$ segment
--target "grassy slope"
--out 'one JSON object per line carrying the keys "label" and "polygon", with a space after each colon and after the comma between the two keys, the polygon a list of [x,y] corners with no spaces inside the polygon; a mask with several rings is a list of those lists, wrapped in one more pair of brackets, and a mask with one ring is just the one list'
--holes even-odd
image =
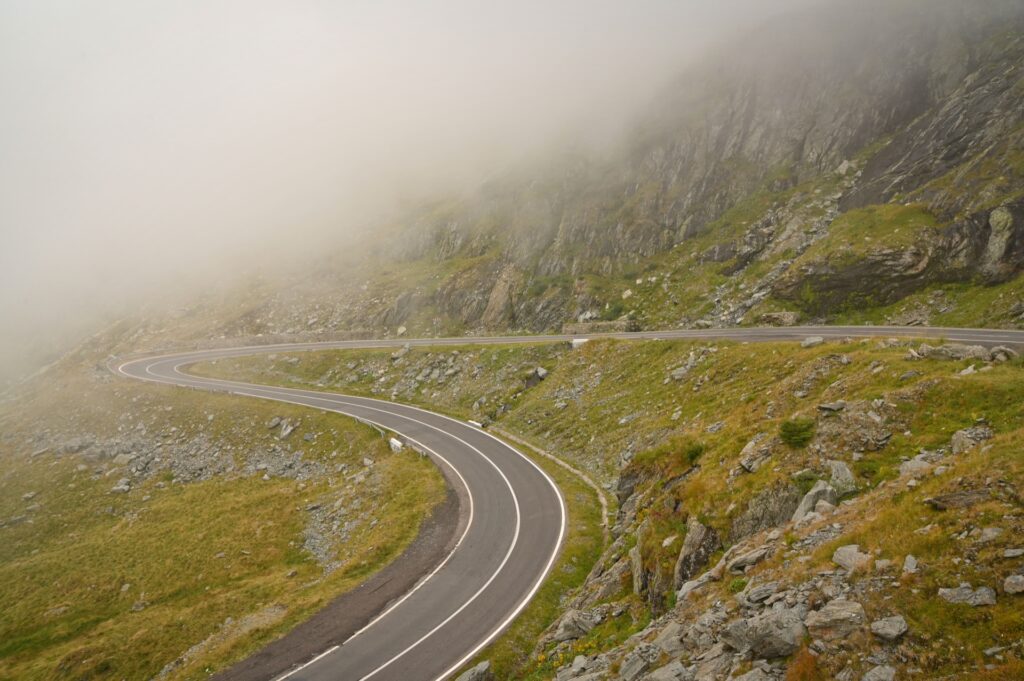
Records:
{"label": "grassy slope", "polygon": [[[28,514],[29,520],[0,530],[0,677],[25,679],[61,677],[150,678],[192,646],[207,640],[171,677],[200,678],[268,642],[396,557],[414,537],[421,520],[444,495],[444,482],[435,467],[413,455],[393,455],[376,431],[336,415],[266,402],[114,380],[98,371],[64,370],[50,380],[60,382],[22,396],[18,403],[5,405],[0,482],[0,519]],[[263,424],[274,415],[303,421],[293,443],[309,460],[323,463],[333,473],[304,483],[280,477],[223,476],[202,482],[172,483],[172,472],[160,473],[121,496],[108,491],[126,472],[107,460],[85,459],[82,455],[45,453],[31,458],[33,436],[64,432],[109,437],[140,423],[168,444],[198,437],[230,452],[241,467],[247,456],[277,442]],[[373,515],[330,548],[343,565],[329,574],[302,548],[310,504],[342,500],[349,509],[371,509]],[[361,468],[364,455],[377,461],[363,484],[345,478]],[[305,431],[321,433],[313,444],[299,440]],[[344,463],[349,474],[333,472]]]}
{"label": "grassy slope", "polygon": [[[963,668],[965,660],[980,660],[983,649],[1024,635],[1024,616],[1012,597],[1001,597],[997,607],[976,611],[948,605],[936,597],[937,585],[954,586],[961,580],[997,585],[1013,566],[994,558],[1022,529],[1019,509],[993,501],[963,512],[933,512],[921,503],[928,496],[956,488],[958,479],[984,486],[993,473],[1019,488],[1024,484],[1024,470],[1017,450],[1024,434],[1024,402],[1021,362],[995,366],[990,371],[960,377],[958,372],[970,363],[905,360],[906,348],[887,347],[873,340],[802,349],[794,344],[715,344],[682,381],[668,378],[671,371],[707,345],[674,342],[590,343],[577,352],[560,348],[464,348],[470,363],[487,366],[496,402],[511,406],[499,419],[502,425],[559,454],[596,477],[611,482],[626,450],[654,480],[671,480],[689,467],[687,442],[700,441],[699,469],[682,483],[648,488],[639,519],[649,518],[650,533],[644,538],[644,560],[648,566],[670,561],[679,544],[661,550],[661,541],[682,531],[685,514],[695,514],[727,536],[734,520],[757,492],[809,468],[811,475],[799,481],[805,487],[821,474],[825,458],[846,459],[856,473],[862,492],[845,512],[843,536],[814,552],[802,568],[807,574],[827,566],[835,545],[857,542],[896,562],[910,549],[929,567],[882,602],[865,604],[870,616],[898,609],[914,622],[913,653],[927,670],[938,673]],[[402,376],[429,361],[423,349],[414,350],[396,367],[384,352],[317,353],[295,366],[254,358],[219,366],[216,372],[303,385],[316,384],[327,367],[357,364],[354,380],[327,384],[356,392],[390,394],[397,386],[400,393],[454,405],[472,403],[486,392],[481,384],[454,378],[442,385],[401,393]],[[922,449],[946,445],[954,432],[985,416],[998,435],[991,446],[949,460],[953,469],[911,491],[895,480],[901,461]],[[815,405],[835,398],[870,405],[872,400],[883,399],[882,411],[893,434],[890,443],[878,451],[865,451],[859,461],[851,457],[857,429],[834,429],[819,416]],[[801,416],[817,419],[820,429],[807,449],[777,445],[769,463],[755,473],[731,477],[744,444],[758,432],[777,433],[784,421]],[[572,651],[602,650],[645,623],[643,613],[632,607],[575,643]],[[969,547],[961,546],[972,562],[966,563],[950,548],[951,531],[994,525],[1006,530],[1001,539],[976,556]],[[522,380],[523,369],[541,362],[552,371],[543,383],[526,389]],[[538,674],[555,665],[544,657],[534,660]],[[941,527],[929,535],[913,532],[932,521]],[[707,598],[728,596],[728,583]],[[794,579],[801,570],[786,568]]]}

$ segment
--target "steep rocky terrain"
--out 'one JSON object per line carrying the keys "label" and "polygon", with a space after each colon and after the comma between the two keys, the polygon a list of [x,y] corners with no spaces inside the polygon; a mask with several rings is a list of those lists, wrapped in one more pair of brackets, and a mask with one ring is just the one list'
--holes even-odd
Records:
{"label": "steep rocky terrain", "polygon": [[902,0],[832,6],[779,18],[750,35],[738,36],[680,74],[621,143],[608,150],[568,153],[494,176],[473,192],[406,211],[405,217],[375,231],[366,245],[346,248],[281,281],[262,281],[221,299],[198,301],[169,322],[151,322],[144,335],[158,338],[207,337],[211,327],[227,337],[365,331],[374,333],[447,334],[505,330],[558,330],[568,323],[647,327],[789,323],[797,319],[1020,325],[1024,314],[1019,273],[1024,262],[1024,12],[1019,3],[996,0],[946,1]]}
{"label": "steep rocky terrain", "polygon": [[[581,580],[565,585],[545,632],[483,653],[495,678],[620,679],[767,679],[1018,678],[1024,638],[1022,521],[1021,361],[1013,350],[884,340],[825,343],[811,338],[804,343],[761,345],[666,342],[590,342],[578,348],[555,346],[328,352],[222,361],[198,371],[266,382],[377,395],[448,410],[483,422],[561,457],[604,489],[613,515],[604,551]],[[581,556],[574,554],[559,571],[579,572]],[[570,517],[583,510],[570,502]]]}

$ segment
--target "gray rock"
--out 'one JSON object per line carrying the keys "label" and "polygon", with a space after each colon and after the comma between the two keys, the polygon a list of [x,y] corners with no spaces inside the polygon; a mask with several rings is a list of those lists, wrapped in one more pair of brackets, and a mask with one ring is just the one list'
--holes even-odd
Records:
{"label": "gray rock", "polygon": [[668,655],[673,657],[679,655],[684,649],[681,639],[685,629],[681,623],[673,620],[661,630],[652,643],[657,646]]}
{"label": "gray rock", "polygon": [[584,636],[601,622],[602,618],[600,614],[595,612],[586,612],[574,609],[568,609],[559,621],[553,639],[559,642],[573,640]]}
{"label": "gray rock", "polygon": [[773,681],[773,677],[768,674],[759,668],[755,668],[741,676],[735,677],[734,681]]}
{"label": "gray rock", "polygon": [[639,543],[629,550],[628,555],[632,577],[633,592],[637,595],[642,595],[646,592],[647,586],[647,574],[644,568]]}
{"label": "gray rock", "polygon": [[742,573],[745,569],[758,563],[770,555],[773,548],[769,545],[763,545],[754,549],[745,552],[737,556],[728,562],[726,567],[731,572]]}
{"label": "gray rock", "polygon": [[866,567],[871,561],[871,555],[860,551],[858,545],[847,545],[837,548],[832,557],[833,562],[851,572]]}
{"label": "gray rock", "polygon": [[894,681],[896,674],[896,670],[890,666],[884,665],[880,665],[873,668],[862,677],[862,681]]}
{"label": "gray rock", "polygon": [[855,477],[847,464],[841,461],[832,460],[827,462],[831,470],[830,484],[835,489],[837,496],[842,496],[857,490],[857,486]]}
{"label": "gray rock", "polygon": [[932,469],[934,465],[920,455],[905,462],[900,465],[900,475],[903,477],[919,477],[929,473]]}
{"label": "gray rock", "polygon": [[872,622],[870,627],[873,634],[887,641],[892,641],[901,637],[909,629],[905,620],[900,614],[895,616],[888,617]]}
{"label": "gray rock", "polygon": [[1004,550],[1003,557],[1009,559],[1024,556],[1024,548],[1009,548]]}
{"label": "gray rock", "polygon": [[786,484],[772,486],[754,496],[748,503],[747,509],[733,521],[731,532],[731,536],[734,541],[741,539],[762,530],[776,527],[788,521],[800,503],[801,497],[799,490],[795,486]]}
{"label": "gray rock", "polygon": [[661,655],[660,649],[650,644],[640,644],[625,656],[620,667],[619,674],[619,678],[623,681],[635,681],[648,671]]}
{"label": "gray rock", "polygon": [[802,348],[810,348],[822,345],[824,342],[824,338],[820,336],[811,336],[804,339],[800,344]]}
{"label": "gray rock", "polygon": [[279,416],[274,416],[267,424],[267,429],[272,429],[277,428],[280,424],[282,420]]}
{"label": "gray rock", "polygon": [[992,438],[993,434],[992,429],[987,426],[982,425],[960,430],[954,433],[951,440],[951,447],[954,454],[959,454],[974,448],[981,443]]}
{"label": "gray rock", "polygon": [[948,602],[956,604],[965,604],[974,607],[996,605],[996,596],[995,592],[992,588],[984,586],[973,589],[969,583],[965,582],[958,587],[954,588],[939,588],[938,595]]}
{"label": "gray rock", "polygon": [[863,607],[857,602],[844,599],[834,599],[819,610],[808,613],[804,622],[812,636],[819,639],[829,641],[841,639],[860,629],[866,619]]}
{"label": "gray rock", "polygon": [[845,409],[847,405],[846,401],[840,400],[837,401],[819,404],[818,409],[823,412],[828,413],[836,413]]}
{"label": "gray rock", "polygon": [[740,654],[750,653],[755,657],[768,659],[788,656],[799,648],[807,632],[799,614],[795,610],[785,609],[781,610],[768,610],[750,618],[737,620],[729,624],[721,635],[721,639]]}
{"label": "gray rock", "polygon": [[1016,574],[1005,578],[1003,586],[1004,592],[1011,595],[1024,593],[1024,575]]}
{"label": "gray rock", "polygon": [[677,659],[643,677],[645,681],[693,681],[694,677]]}
{"label": "gray rock", "polygon": [[902,570],[904,574],[913,574],[918,572],[919,566],[917,559],[913,555],[909,554],[905,557]]}
{"label": "gray rock", "polygon": [[674,568],[673,579],[673,589],[677,590],[687,581],[705,567],[711,555],[721,547],[721,541],[716,531],[702,524],[696,518],[692,517],[688,520],[686,535]]}
{"label": "gray rock", "polygon": [[832,486],[823,480],[818,480],[808,493],[802,499],[791,517],[792,522],[797,522],[809,513],[813,511],[818,501],[823,499],[829,503],[834,505],[838,502],[836,491]]}
{"label": "gray rock", "polygon": [[130,480],[127,478],[121,478],[115,486],[111,488],[110,493],[126,493],[130,491]]}
{"label": "gray rock", "polygon": [[457,677],[456,681],[493,681],[494,677],[490,669],[490,662],[485,660]]}

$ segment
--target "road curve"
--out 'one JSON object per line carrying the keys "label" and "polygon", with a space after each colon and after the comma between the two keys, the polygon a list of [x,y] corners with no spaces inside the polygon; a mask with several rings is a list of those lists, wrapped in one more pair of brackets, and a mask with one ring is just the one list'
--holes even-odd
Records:
{"label": "road curve", "polygon": [[555,484],[537,465],[515,449],[471,424],[409,406],[360,397],[256,385],[195,377],[181,372],[183,365],[230,355],[249,354],[253,351],[224,350],[135,359],[116,365],[117,373],[137,379],[293,403],[344,414],[392,430],[429,455],[462,488],[464,529],[454,548],[430,574],[351,637],[298,667],[272,677],[291,681],[441,679],[454,673],[500,633],[527,604],[553,565],[566,533],[565,505]]}
{"label": "road curve", "polygon": [[[460,485],[467,501],[465,529],[452,552],[411,590],[347,640],[278,678],[293,681],[442,679],[451,675],[498,635],[526,605],[550,571],[565,536],[566,507],[554,482],[522,453],[471,424],[414,407],[362,397],[203,378],[182,372],[183,367],[197,362],[264,353],[338,349],[553,342],[576,340],[583,336],[560,334],[552,335],[360,340],[248,346],[136,358],[111,366],[118,374],[137,379],[292,403],[345,414],[399,433],[427,454]],[[639,340],[726,340],[753,342],[796,340],[812,336],[831,338],[868,337],[939,338],[949,341],[987,345],[1024,346],[1024,331],[922,327],[847,326],[843,327],[777,327],[654,331],[590,334],[585,337]]]}

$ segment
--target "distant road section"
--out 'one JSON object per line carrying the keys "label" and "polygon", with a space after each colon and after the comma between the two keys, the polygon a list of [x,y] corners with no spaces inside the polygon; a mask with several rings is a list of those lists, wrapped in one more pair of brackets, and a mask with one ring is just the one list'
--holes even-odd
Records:
{"label": "distant road section", "polygon": [[[285,652],[273,659],[260,658],[261,669],[250,669],[243,678],[288,679],[294,681],[377,680],[430,681],[449,677],[490,642],[523,610],[551,569],[564,539],[567,519],[564,503],[555,483],[524,454],[473,425],[418,408],[385,401],[325,392],[284,388],[197,377],[183,371],[188,365],[203,361],[276,352],[427,346],[568,342],[585,337],[561,334],[551,335],[359,340],[248,346],[138,358],[111,365],[115,373],[135,379],[297,404],[347,415],[398,433],[408,442],[431,457],[445,473],[461,500],[462,532],[453,549],[410,590],[388,604],[363,627],[345,640],[316,642],[324,648],[300,661],[291,659]],[[848,326],[844,327],[787,327],[649,331],[587,335],[588,339],[649,340],[723,340],[743,342],[798,341],[815,335],[825,338],[931,338],[960,343],[1024,347],[1024,331],[919,327]]]}

